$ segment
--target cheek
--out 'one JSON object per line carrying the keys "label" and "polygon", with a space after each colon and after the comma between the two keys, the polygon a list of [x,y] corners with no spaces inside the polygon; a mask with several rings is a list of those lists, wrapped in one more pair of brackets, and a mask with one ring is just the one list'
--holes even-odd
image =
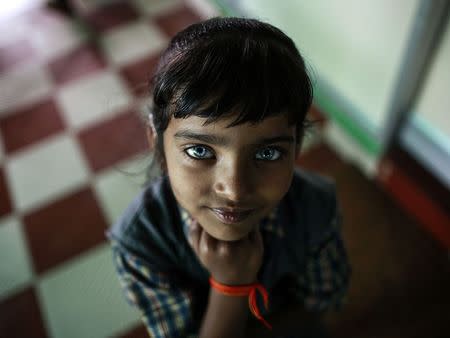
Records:
{"label": "cheek", "polygon": [[265,199],[271,202],[276,203],[282,199],[289,189],[292,180],[294,169],[294,165],[290,166],[283,166],[275,170],[270,172],[270,174],[264,176],[261,180],[261,190],[260,190],[265,197]]}
{"label": "cheek", "polygon": [[199,202],[204,200],[204,196],[208,195],[208,181],[206,176],[204,173],[200,174],[199,171],[184,165],[182,159],[179,159],[173,158],[167,160],[167,169],[173,191],[177,199],[183,207],[190,209]]}

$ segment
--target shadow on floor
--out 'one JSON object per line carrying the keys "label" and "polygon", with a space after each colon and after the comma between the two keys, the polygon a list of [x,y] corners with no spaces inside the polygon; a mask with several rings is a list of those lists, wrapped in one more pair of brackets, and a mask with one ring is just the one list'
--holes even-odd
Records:
{"label": "shadow on floor", "polygon": [[299,162],[304,167],[335,178],[340,203],[344,218],[343,233],[353,270],[352,280],[347,304],[341,312],[330,314],[326,319],[334,338],[439,338],[450,337],[450,261],[446,251],[416,222],[401,210],[391,198],[374,182],[368,179],[353,166],[341,160],[326,146],[322,144],[312,149]]}

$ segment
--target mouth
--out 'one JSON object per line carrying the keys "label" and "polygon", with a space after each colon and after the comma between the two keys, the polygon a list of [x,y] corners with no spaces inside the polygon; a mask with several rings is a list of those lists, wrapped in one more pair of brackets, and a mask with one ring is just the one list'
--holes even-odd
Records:
{"label": "mouth", "polygon": [[220,221],[226,224],[235,224],[240,223],[247,219],[255,210],[256,209],[237,209],[215,208],[210,208],[210,209],[216,216]]}

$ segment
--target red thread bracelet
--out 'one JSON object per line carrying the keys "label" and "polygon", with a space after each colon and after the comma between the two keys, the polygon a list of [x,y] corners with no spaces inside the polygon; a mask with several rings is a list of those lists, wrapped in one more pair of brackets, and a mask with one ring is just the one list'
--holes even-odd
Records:
{"label": "red thread bracelet", "polygon": [[264,324],[267,328],[272,329],[272,327],[262,316],[257,306],[257,300],[256,296],[258,291],[260,292],[263,298],[265,308],[268,309],[268,292],[262,284],[258,283],[250,284],[246,285],[232,286],[225,285],[218,282],[211,277],[210,276],[209,281],[211,286],[216,290],[223,294],[231,296],[248,296],[249,304],[250,309],[254,316]]}

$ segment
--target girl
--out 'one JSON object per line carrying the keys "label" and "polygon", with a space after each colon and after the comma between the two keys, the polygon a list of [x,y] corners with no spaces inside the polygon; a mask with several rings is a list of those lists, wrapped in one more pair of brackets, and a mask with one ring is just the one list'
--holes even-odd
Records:
{"label": "girl", "polygon": [[163,174],[147,186],[108,233],[119,277],[129,302],[138,307],[151,337],[262,337],[296,333],[302,337],[314,331],[316,338],[321,331],[320,316],[325,310],[340,306],[347,289],[350,270],[341,237],[335,191],[332,183],[312,173],[294,169],[305,128],[305,117],[312,100],[311,83],[302,58],[291,39],[278,29],[266,23],[251,19],[233,18],[214,18],[191,26],[177,34],[164,52],[152,82],[154,108],[149,116],[148,139]]}

